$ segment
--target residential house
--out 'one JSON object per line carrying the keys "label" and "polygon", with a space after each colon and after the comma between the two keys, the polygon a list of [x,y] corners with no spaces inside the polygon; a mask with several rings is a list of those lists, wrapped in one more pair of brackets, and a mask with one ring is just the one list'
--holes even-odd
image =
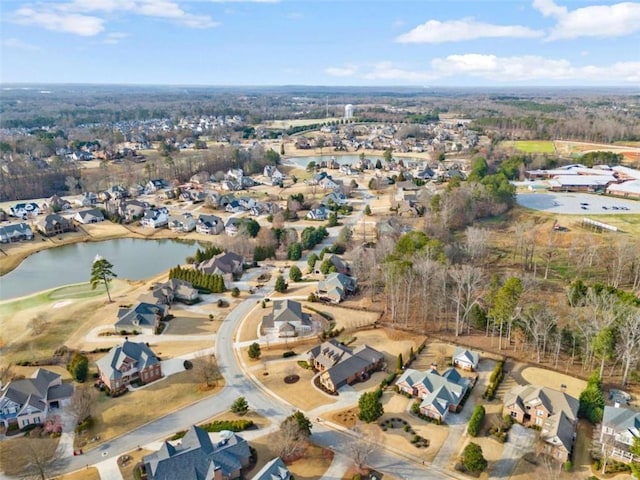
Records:
{"label": "residential house", "polygon": [[329,206],[334,204],[338,206],[342,206],[346,204],[348,200],[347,196],[343,193],[331,192],[324,197],[321,201],[320,204],[324,206]]}
{"label": "residential house", "polygon": [[96,364],[98,368],[99,378],[110,391],[116,392],[125,388],[132,382],[137,380],[145,384],[152,382],[162,377],[161,363],[152,350],[144,342],[131,342],[126,338],[122,345],[115,346],[103,357],[97,360]]}
{"label": "residential house", "polygon": [[252,480],[291,480],[293,477],[285,464],[279,456],[270,461],[258,472],[253,476]]}
{"label": "residential house", "polygon": [[577,422],[578,400],[561,391],[534,385],[513,387],[504,397],[504,408],[505,414],[509,415],[517,422],[527,426],[535,426],[541,429],[540,440],[543,444],[543,452],[562,462],[566,462],[571,454],[575,437],[575,431]]}
{"label": "residential house", "polygon": [[77,229],[72,221],[58,214],[49,214],[36,222],[36,227],[44,236],[53,236]]}
{"label": "residential house", "polygon": [[146,334],[155,334],[160,322],[165,316],[167,312],[167,308],[164,304],[159,304],[143,302],[139,302],[134,306],[127,308],[123,307],[118,310],[117,316],[118,318],[114,325],[116,332],[130,332],[137,331]]}
{"label": "residential house", "polygon": [[225,233],[229,236],[235,236],[239,233],[239,229],[241,221],[241,219],[236,217],[230,217],[227,221],[225,225]]}
{"label": "residential house", "polygon": [[600,435],[600,443],[604,453],[605,447],[610,453],[610,455],[614,460],[626,463],[632,462],[640,462],[640,456],[632,454],[629,449],[633,444],[636,438],[640,438],[640,412],[632,409],[614,406],[605,406],[604,410]]}
{"label": "residential house", "polygon": [[313,348],[307,352],[308,362],[316,370],[320,372],[319,381],[328,391],[335,392],[344,385],[349,385],[357,381],[365,381],[371,373],[381,368],[384,363],[384,355],[376,350],[366,345],[362,345],[352,350],[352,349],[338,342],[334,338]]}
{"label": "residential house", "polygon": [[338,190],[342,185],[342,183],[328,176],[318,182],[318,184],[322,189],[327,190]]}
{"label": "residential house", "polygon": [[23,223],[12,224],[8,225],[0,226],[0,243],[10,243],[20,241],[28,240],[32,240],[34,236],[33,232],[28,224],[23,222]]}
{"label": "residential house", "polygon": [[79,206],[84,207],[94,207],[97,203],[98,201],[98,197],[96,193],[92,192],[83,192],[82,197],[79,201]]}
{"label": "residential house", "polygon": [[[136,200],[115,200],[115,209],[118,215],[124,218],[126,222],[130,222],[135,221],[143,217],[145,212],[149,207],[149,203]],[[112,203],[110,203],[108,208],[112,209],[114,208]]]}
{"label": "residential house", "polygon": [[223,252],[197,265],[197,269],[205,273],[222,275],[226,287],[230,288],[234,280],[238,279],[242,276],[244,269],[244,257],[233,252]]}
{"label": "residential house", "polygon": [[190,212],[186,212],[179,215],[173,215],[169,216],[168,221],[168,228],[173,231],[180,232],[189,232],[195,230],[196,226],[196,220]]}
{"label": "residential house", "polygon": [[326,278],[318,283],[317,290],[318,296],[322,299],[327,298],[333,303],[340,303],[347,295],[354,294],[357,287],[357,283],[356,279],[340,273],[334,272],[326,276]]}
{"label": "residential house", "polygon": [[312,209],[307,213],[306,218],[312,220],[324,221],[328,218],[331,213],[332,212],[325,207],[322,206]]}
{"label": "residential house", "polygon": [[154,228],[160,228],[168,225],[169,218],[168,209],[162,207],[158,208],[150,208],[145,211],[143,216],[140,221],[140,225],[145,227]]}
{"label": "residential house", "polygon": [[225,207],[225,211],[229,213],[240,213],[245,211],[245,209],[241,204],[239,200],[233,199],[235,200],[230,201]]}
{"label": "residential house", "polygon": [[199,298],[199,294],[198,290],[194,288],[190,282],[178,279],[169,279],[167,282],[153,285],[150,292],[139,297],[139,301],[150,304],[159,304],[170,305],[177,301],[188,304],[192,304],[197,302]]}
{"label": "residential house", "polygon": [[466,349],[462,347],[456,347],[456,348],[453,354],[452,361],[452,365],[468,371],[476,371],[477,369],[480,358],[480,353]]}
{"label": "residential house", "polygon": [[159,451],[143,457],[145,473],[148,480],[171,480],[182,479],[205,480],[232,480],[242,477],[242,470],[248,466],[250,462],[251,453],[249,445],[243,438],[233,432],[225,431],[215,435],[219,440],[212,441],[210,434],[200,427],[191,426],[177,446],[165,441]]}
{"label": "residential house", "polygon": [[29,425],[44,423],[51,410],[64,407],[73,393],[73,384],[62,383],[61,375],[39,367],[30,378],[11,381],[0,390],[0,426],[6,429],[11,425],[16,425],[21,429]]}
{"label": "residential house", "polygon": [[41,210],[38,204],[31,202],[26,203],[18,203],[13,206],[9,208],[9,214],[14,217],[26,219],[26,217],[31,216],[36,216],[40,214]]}
{"label": "residential house", "polygon": [[149,194],[152,193],[162,190],[168,187],[170,185],[163,179],[151,179],[153,180],[149,180],[145,186],[145,193]]}
{"label": "residential house", "polygon": [[58,212],[70,209],[71,205],[69,201],[62,198],[55,194],[45,202],[43,204],[43,209],[51,212],[52,213]]}
{"label": "residential house", "polygon": [[110,196],[110,198],[121,199],[123,199],[129,196],[129,193],[127,189],[120,185],[113,185],[107,192]]}
{"label": "residential house", "polygon": [[450,368],[440,374],[437,370],[434,366],[426,371],[420,371],[413,369],[406,369],[396,382],[396,385],[400,391],[422,399],[419,409],[421,414],[440,421],[444,421],[449,412],[458,412],[466,393],[472,387],[472,381],[461,376],[455,368]]}
{"label": "residential house", "polygon": [[272,312],[264,316],[262,322],[262,329],[265,334],[276,334],[280,337],[294,337],[300,335],[307,335],[313,332],[313,323],[310,315],[302,312],[302,305],[298,302],[291,300],[274,300],[272,303]]}
{"label": "residential house", "polygon": [[88,224],[97,223],[101,222],[105,220],[104,216],[101,210],[96,208],[84,210],[77,212],[73,219],[77,222],[83,224]]}
{"label": "residential house", "polygon": [[336,272],[341,273],[347,275],[350,273],[350,268],[347,262],[338,256],[334,254],[325,255],[322,260],[318,259],[315,264],[313,269],[314,273],[319,274],[321,273],[321,266],[323,262],[328,261],[332,264]]}
{"label": "residential house", "polygon": [[218,235],[224,231],[224,224],[223,220],[219,217],[214,215],[205,215],[201,214],[198,219],[196,223],[196,231],[199,233],[211,235]]}

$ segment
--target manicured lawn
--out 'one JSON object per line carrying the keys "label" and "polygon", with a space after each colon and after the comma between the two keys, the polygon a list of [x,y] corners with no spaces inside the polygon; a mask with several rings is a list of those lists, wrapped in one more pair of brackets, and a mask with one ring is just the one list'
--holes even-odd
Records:
{"label": "manicured lawn", "polygon": [[222,380],[216,389],[202,391],[199,387],[200,380],[194,370],[190,370],[173,375],[166,380],[162,380],[138,391],[125,393],[122,397],[111,398],[102,393],[97,397],[92,414],[97,422],[88,436],[100,436],[100,442],[86,445],[86,449],[97,447],[99,443],[107,441],[134,429],[144,424],[213,394],[224,386]]}
{"label": "manicured lawn", "polygon": [[[60,477],[56,477],[56,480],[102,480],[96,467],[90,467],[90,468],[77,471],[73,473],[67,474]],[[131,475],[130,479],[134,479]]]}
{"label": "manicured lawn", "polygon": [[510,148],[514,148],[520,152],[527,153],[555,153],[555,147],[553,141],[535,140],[517,140],[515,141],[508,141],[502,142],[502,146]]}

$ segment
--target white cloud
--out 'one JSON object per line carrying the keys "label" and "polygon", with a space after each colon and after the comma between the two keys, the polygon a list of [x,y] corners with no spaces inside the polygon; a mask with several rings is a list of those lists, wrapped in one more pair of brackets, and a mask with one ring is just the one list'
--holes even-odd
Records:
{"label": "white cloud", "polygon": [[113,33],[108,33],[103,43],[108,44],[114,45],[119,43],[119,42],[125,38],[129,37],[130,35],[129,33],[121,32],[111,32]]}
{"label": "white cloud", "polygon": [[291,12],[286,15],[286,17],[290,20],[296,21],[304,19],[304,14],[299,12]]}
{"label": "white cloud", "polygon": [[70,33],[81,36],[93,36],[101,33],[104,29],[104,20],[98,17],[79,14],[59,12],[52,10],[40,10],[28,7],[22,7],[15,11],[13,15],[13,21],[18,24],[39,26],[48,30],[60,32]]}
{"label": "white cloud", "polygon": [[34,51],[41,50],[41,47],[33,44],[28,43],[16,38],[7,38],[2,41],[2,46],[8,49],[16,49]]}
{"label": "white cloud", "polygon": [[567,39],[581,37],[615,37],[628,35],[640,31],[640,3],[626,2],[609,5],[593,5],[569,11],[566,7],[557,5],[553,0],[534,0],[533,7],[546,16],[554,17],[557,21],[550,33],[548,40]]}
{"label": "white cloud", "polygon": [[105,30],[106,20],[101,15],[112,15],[126,13],[169,20],[177,24],[191,28],[208,28],[220,25],[208,15],[197,15],[186,12],[177,1],[169,0],[72,0],[65,3],[46,3],[28,6],[20,8],[13,13],[12,19],[15,23],[39,26],[49,30],[70,33],[83,36],[94,36]]}
{"label": "white cloud", "polygon": [[346,77],[355,75],[358,71],[358,67],[353,65],[348,65],[344,67],[329,67],[325,69],[325,73],[332,76],[341,77]]}
{"label": "white cloud", "polygon": [[543,32],[531,29],[527,27],[518,25],[497,25],[475,21],[472,17],[463,19],[446,21],[430,20],[416,27],[410,31],[397,37],[395,42],[404,43],[441,43],[470,40],[480,38],[498,38],[502,37],[519,38],[533,38],[542,36]]}
{"label": "white cloud", "polygon": [[[602,84],[640,82],[640,62],[619,62],[611,65],[599,66],[591,65],[577,66],[564,59],[551,59],[540,56],[524,56],[502,57],[494,55],[470,53],[431,59],[430,68],[423,70],[410,70],[396,66],[391,62],[382,62],[375,64],[362,74],[363,79],[393,82],[402,82],[407,84],[446,79],[454,77],[468,80],[472,78],[481,79],[499,83],[552,82],[572,82]],[[357,67],[353,66],[354,74]]]}

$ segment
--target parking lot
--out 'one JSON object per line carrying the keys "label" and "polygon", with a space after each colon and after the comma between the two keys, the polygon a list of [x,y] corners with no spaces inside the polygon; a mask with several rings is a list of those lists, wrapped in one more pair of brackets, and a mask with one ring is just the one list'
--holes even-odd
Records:
{"label": "parking lot", "polygon": [[640,201],[624,199],[595,194],[581,193],[570,193],[540,192],[538,193],[519,193],[517,196],[517,201],[520,205],[528,208],[560,214],[589,215],[634,214],[640,214]]}

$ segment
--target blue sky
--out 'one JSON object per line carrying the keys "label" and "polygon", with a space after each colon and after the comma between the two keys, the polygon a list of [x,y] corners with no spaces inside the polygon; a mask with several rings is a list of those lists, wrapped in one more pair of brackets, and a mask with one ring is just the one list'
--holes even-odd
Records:
{"label": "blue sky", "polygon": [[0,7],[0,83],[86,83],[222,85],[488,86],[515,85],[640,85],[640,2],[627,2],[547,0],[411,0],[45,0],[2,0]]}

